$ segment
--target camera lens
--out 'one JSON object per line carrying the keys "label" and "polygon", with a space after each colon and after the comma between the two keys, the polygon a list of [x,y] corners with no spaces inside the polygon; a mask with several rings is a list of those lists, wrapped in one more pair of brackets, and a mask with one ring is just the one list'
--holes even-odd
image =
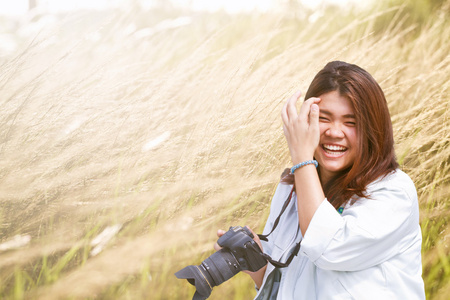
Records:
{"label": "camera lens", "polygon": [[240,266],[235,258],[232,253],[227,250],[221,250],[211,255],[211,256],[203,261],[202,264],[213,279],[214,281],[213,287],[219,285],[225,281],[229,279],[235,275],[241,270]]}
{"label": "camera lens", "polygon": [[213,287],[219,285],[237,274],[241,269],[239,264],[234,256],[228,250],[222,249],[214,253],[203,261],[199,266],[188,266],[174,274],[180,279],[187,279],[189,283],[190,283],[196,287],[196,292],[194,295],[193,300],[203,300],[208,298],[211,293]]}

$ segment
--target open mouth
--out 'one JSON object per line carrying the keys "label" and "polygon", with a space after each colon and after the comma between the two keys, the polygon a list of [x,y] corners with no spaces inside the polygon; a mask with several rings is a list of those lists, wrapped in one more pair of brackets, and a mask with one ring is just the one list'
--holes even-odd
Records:
{"label": "open mouth", "polygon": [[343,146],[337,145],[326,144],[322,144],[322,148],[327,155],[329,156],[338,157],[342,155],[346,152],[348,148]]}

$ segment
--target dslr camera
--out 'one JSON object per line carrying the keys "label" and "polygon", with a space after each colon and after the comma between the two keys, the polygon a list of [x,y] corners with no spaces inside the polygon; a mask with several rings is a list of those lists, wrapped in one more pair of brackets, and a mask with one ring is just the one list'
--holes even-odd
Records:
{"label": "dslr camera", "polygon": [[175,276],[180,279],[187,279],[189,283],[197,288],[192,300],[202,300],[207,299],[210,295],[214,286],[219,285],[232,277],[242,270],[246,270],[254,272],[264,267],[267,263],[259,246],[253,239],[253,235],[247,227],[235,226],[230,228],[225,234],[218,239],[218,244],[223,248],[214,253],[203,261],[200,265],[196,266],[192,265],[186,267],[175,273]]}

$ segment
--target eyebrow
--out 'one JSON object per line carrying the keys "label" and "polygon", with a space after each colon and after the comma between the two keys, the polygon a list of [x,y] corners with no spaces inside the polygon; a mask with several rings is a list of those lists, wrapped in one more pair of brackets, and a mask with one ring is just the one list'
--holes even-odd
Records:
{"label": "eyebrow", "polygon": [[[326,110],[320,109],[320,111],[319,112],[329,116],[334,115],[331,112]],[[347,118],[351,118],[356,119],[354,114],[346,114],[341,117]]]}

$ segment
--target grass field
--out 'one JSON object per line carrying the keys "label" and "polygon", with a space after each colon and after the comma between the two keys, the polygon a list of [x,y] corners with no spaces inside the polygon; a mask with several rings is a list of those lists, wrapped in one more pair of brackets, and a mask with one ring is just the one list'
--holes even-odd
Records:
{"label": "grass field", "polygon": [[[176,279],[173,273],[189,264],[197,264],[213,253],[217,229],[237,225],[247,225],[259,232],[263,228],[272,196],[282,170],[291,164],[281,126],[280,111],[285,99],[299,88],[305,92],[314,74],[330,60],[342,60],[358,64],[369,71],[379,82],[387,96],[393,122],[397,156],[402,168],[415,182],[419,196],[423,237],[423,274],[428,299],[447,299],[450,295],[449,203],[450,191],[450,141],[449,120],[450,46],[449,1],[417,1],[398,6],[392,1],[363,12],[330,9],[308,20],[308,12],[292,10],[283,14],[228,15],[221,13],[190,13],[179,10],[129,8],[104,12],[82,12],[38,19],[46,26],[39,28],[24,24],[16,34],[17,51],[0,57],[0,299],[189,299],[195,290],[186,282]],[[231,280],[215,288],[210,299],[251,299],[255,294],[251,280],[244,274],[239,274]],[[0,28],[6,28],[6,20],[0,20]]]}

